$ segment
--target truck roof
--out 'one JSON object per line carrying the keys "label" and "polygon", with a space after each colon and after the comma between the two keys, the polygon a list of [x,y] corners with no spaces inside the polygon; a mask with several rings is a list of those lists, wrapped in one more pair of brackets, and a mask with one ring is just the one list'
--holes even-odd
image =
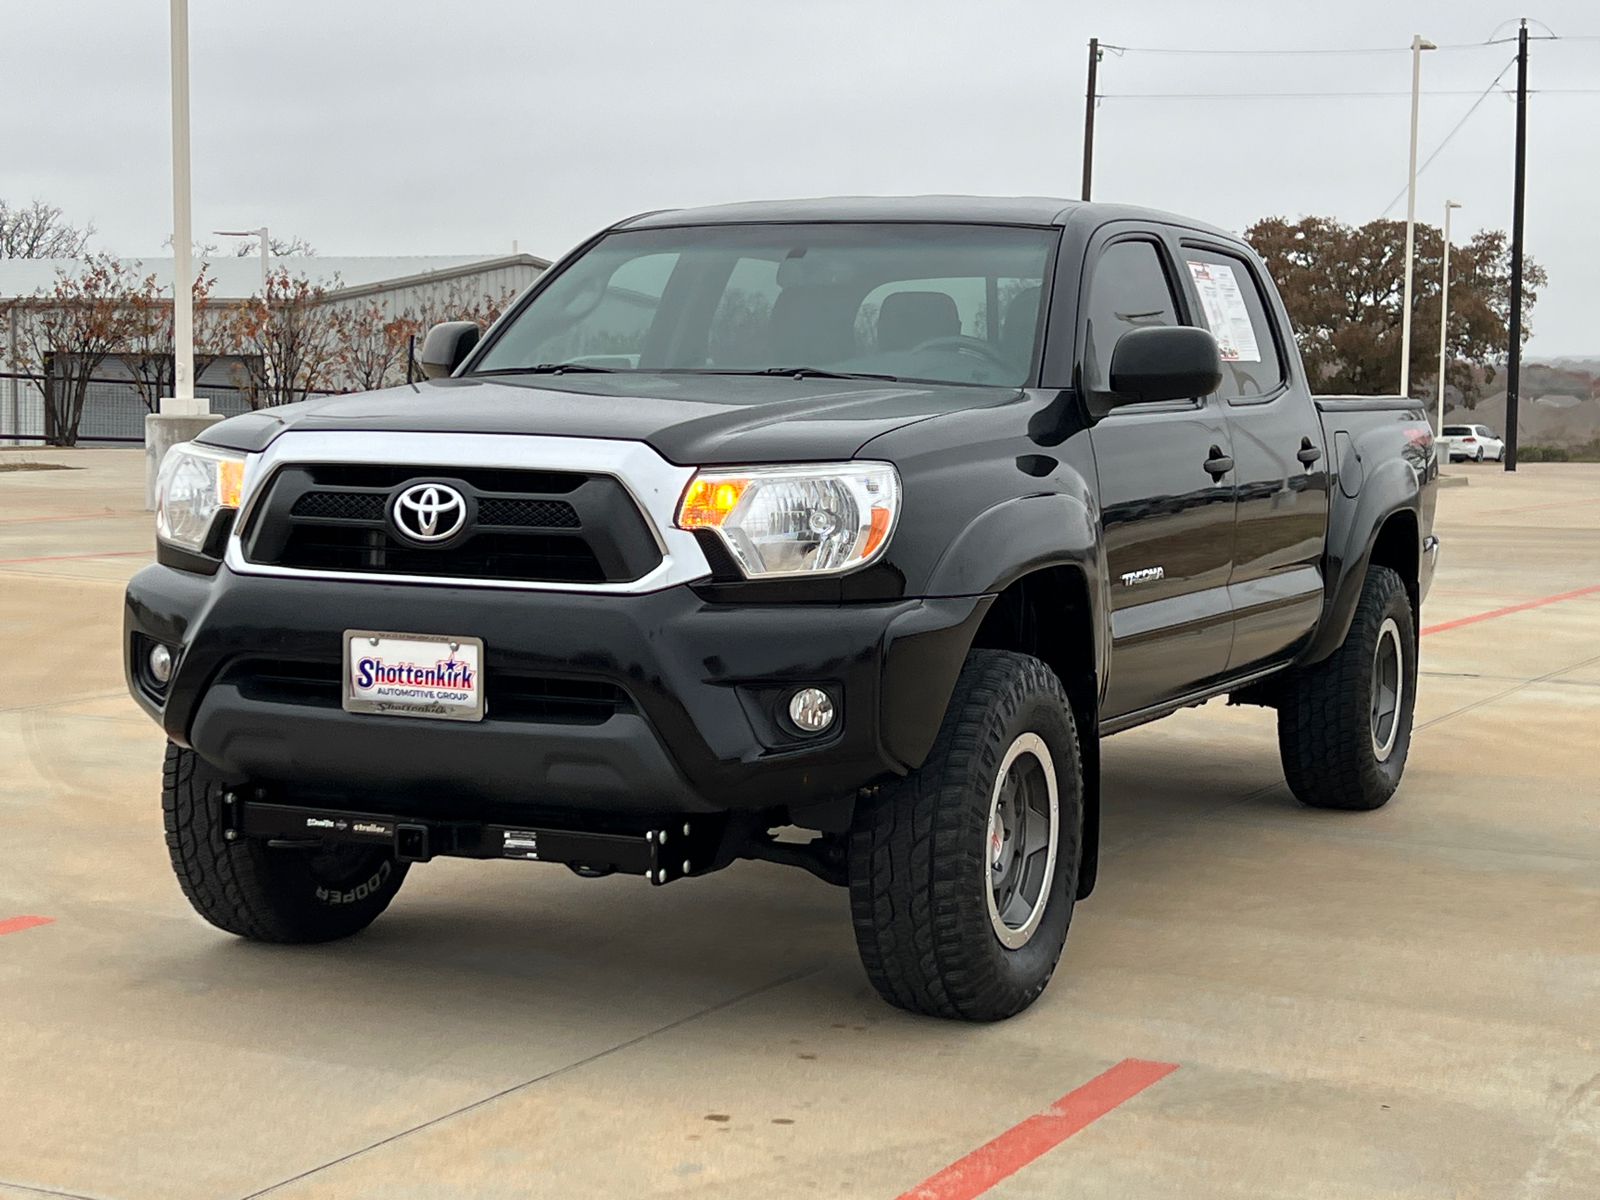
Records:
{"label": "truck roof", "polygon": [[1063,226],[1076,214],[1085,213],[1098,222],[1120,218],[1152,220],[1183,226],[1238,240],[1237,236],[1194,219],[1150,209],[1118,204],[1091,203],[1046,197],[998,197],[947,195],[925,195],[897,197],[838,197],[744,202],[695,208],[653,211],[621,221],[615,228],[632,229],[706,225],[805,222],[923,222]]}

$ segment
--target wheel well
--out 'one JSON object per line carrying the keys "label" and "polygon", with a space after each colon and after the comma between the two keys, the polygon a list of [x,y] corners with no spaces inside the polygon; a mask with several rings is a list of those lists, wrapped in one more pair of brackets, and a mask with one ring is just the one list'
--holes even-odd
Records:
{"label": "wheel well", "polygon": [[993,602],[973,640],[972,648],[1010,650],[1040,658],[1058,676],[1071,704],[1080,747],[1085,802],[1082,861],[1080,867],[1078,899],[1085,898],[1093,888],[1097,874],[1100,818],[1100,785],[1098,719],[1098,694],[1093,617],[1086,576],[1074,567],[1052,567],[1033,572],[1013,582]]}
{"label": "wheel well", "polygon": [[1411,604],[1414,622],[1419,621],[1420,536],[1416,514],[1409,511],[1399,511],[1387,518],[1379,531],[1369,558],[1369,567],[1382,566],[1395,570],[1404,582]]}

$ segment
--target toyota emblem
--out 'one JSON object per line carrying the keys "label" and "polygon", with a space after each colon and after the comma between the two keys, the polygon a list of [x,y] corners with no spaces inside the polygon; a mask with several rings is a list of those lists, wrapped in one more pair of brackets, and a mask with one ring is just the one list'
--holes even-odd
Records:
{"label": "toyota emblem", "polygon": [[392,507],[392,519],[399,532],[409,539],[421,543],[432,544],[449,540],[461,530],[467,519],[468,509],[465,497],[454,488],[438,483],[423,483],[411,486],[399,493]]}

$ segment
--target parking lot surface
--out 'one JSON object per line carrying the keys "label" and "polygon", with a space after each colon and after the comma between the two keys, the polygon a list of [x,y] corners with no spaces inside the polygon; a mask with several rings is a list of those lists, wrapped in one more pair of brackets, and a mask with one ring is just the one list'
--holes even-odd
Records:
{"label": "parking lot surface", "polygon": [[0,452],[0,468],[26,460],[73,468],[0,472],[0,1100],[0,1198],[478,1197],[667,1195],[956,1199],[983,1181],[952,1164],[1128,1058],[1177,1065],[995,1183],[985,1197],[1431,1197],[1595,1200],[1600,1185],[1600,465],[1452,468],[1471,482],[1439,492],[1440,574],[1425,609],[1417,730],[1401,792],[1373,814],[1303,810],[1284,786],[1270,711],[1216,702],[1108,740],[1105,753],[1106,837],[1099,890],[1079,908],[1057,977],[1034,1009],[998,1026],[963,1026],[900,1014],[876,998],[857,963],[844,893],[796,870],[756,862],[657,889],[629,876],[585,881],[553,866],[442,860],[415,869],[389,912],[356,939],[319,947],[254,946],[205,926],[181,896],[165,859],[159,801],[162,737],[123,692],[119,640],[123,581],[152,556],[140,451]]}

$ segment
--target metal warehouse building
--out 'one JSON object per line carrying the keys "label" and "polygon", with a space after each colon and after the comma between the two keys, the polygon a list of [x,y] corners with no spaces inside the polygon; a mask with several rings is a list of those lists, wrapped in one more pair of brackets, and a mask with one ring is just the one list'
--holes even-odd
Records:
{"label": "metal warehouse building", "polygon": [[[454,304],[470,308],[479,303],[499,303],[530,285],[550,263],[534,255],[518,253],[504,256],[280,257],[269,259],[270,270],[287,272],[327,289],[329,307],[356,309],[376,307],[389,316],[435,311]],[[19,377],[18,301],[25,304],[52,290],[61,274],[73,276],[84,265],[77,259],[0,259],[0,400],[0,443],[38,443],[44,430],[42,394],[34,383]],[[80,440],[87,442],[142,441],[145,407],[123,364],[113,355],[96,374],[84,411]],[[196,269],[204,265],[215,282],[209,298],[212,305],[246,300],[262,292],[262,260],[257,256],[198,259]],[[232,379],[235,360],[224,355],[197,382],[196,392],[209,398],[212,411],[231,415],[247,407]],[[152,275],[170,296],[173,260],[125,258],[119,262],[139,279]]]}

